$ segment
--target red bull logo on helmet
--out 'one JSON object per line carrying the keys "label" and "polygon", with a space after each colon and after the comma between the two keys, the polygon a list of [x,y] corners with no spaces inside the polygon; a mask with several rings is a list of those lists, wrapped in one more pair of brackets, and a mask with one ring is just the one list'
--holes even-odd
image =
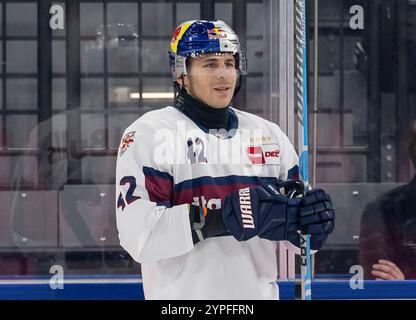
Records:
{"label": "red bull logo on helmet", "polygon": [[172,37],[171,43],[172,41],[172,43],[176,43],[177,41],[182,28],[182,26],[180,26],[173,32]]}
{"label": "red bull logo on helmet", "polygon": [[209,39],[223,39],[227,38],[227,32],[221,28],[220,27],[216,27],[209,30],[208,31],[208,35]]}
{"label": "red bull logo on helmet", "polygon": [[179,41],[181,40],[183,35],[190,26],[192,23],[192,21],[188,21],[190,22],[186,22],[177,27],[176,29],[173,33],[171,39],[171,51],[176,54]]}

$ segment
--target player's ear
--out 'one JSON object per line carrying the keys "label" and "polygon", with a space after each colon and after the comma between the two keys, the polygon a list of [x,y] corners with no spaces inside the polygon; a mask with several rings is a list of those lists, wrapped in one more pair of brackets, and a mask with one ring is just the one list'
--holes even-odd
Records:
{"label": "player's ear", "polygon": [[178,82],[182,87],[183,88],[187,89],[189,85],[189,77],[184,75],[183,75],[177,79]]}

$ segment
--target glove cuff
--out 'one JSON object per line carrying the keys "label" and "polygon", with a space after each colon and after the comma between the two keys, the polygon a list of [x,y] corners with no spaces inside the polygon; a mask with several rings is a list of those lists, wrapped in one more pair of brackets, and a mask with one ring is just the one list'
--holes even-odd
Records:
{"label": "glove cuff", "polygon": [[205,209],[205,215],[203,208],[195,205],[190,205],[190,215],[189,213],[192,235],[193,243],[196,244],[201,241],[211,237],[216,237],[230,235],[225,226],[222,218],[221,209]]}

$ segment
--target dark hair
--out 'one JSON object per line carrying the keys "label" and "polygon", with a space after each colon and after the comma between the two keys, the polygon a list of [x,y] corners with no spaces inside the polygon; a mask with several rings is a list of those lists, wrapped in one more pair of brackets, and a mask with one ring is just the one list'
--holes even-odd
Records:
{"label": "dark hair", "polygon": [[[186,66],[186,70],[190,70],[191,64],[193,59],[196,59],[192,57],[188,57],[185,61]],[[238,70],[239,62],[239,58],[238,54],[233,54],[234,59],[235,59],[236,67]]]}
{"label": "dark hair", "polygon": [[409,150],[409,154],[412,162],[415,168],[416,168],[416,121],[415,119],[412,123],[411,128],[409,134],[409,146],[408,144]]}

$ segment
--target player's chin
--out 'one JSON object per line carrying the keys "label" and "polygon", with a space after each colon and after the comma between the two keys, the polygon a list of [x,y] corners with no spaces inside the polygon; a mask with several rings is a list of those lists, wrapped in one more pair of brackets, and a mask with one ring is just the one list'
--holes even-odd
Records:
{"label": "player's chin", "polygon": [[211,102],[210,105],[215,108],[220,109],[220,108],[224,108],[230,105],[232,99],[232,95],[227,95],[229,96],[212,96]]}
{"label": "player's chin", "polygon": [[222,109],[228,107],[230,105],[230,101],[226,102],[218,102],[211,104],[212,107],[216,109]]}

